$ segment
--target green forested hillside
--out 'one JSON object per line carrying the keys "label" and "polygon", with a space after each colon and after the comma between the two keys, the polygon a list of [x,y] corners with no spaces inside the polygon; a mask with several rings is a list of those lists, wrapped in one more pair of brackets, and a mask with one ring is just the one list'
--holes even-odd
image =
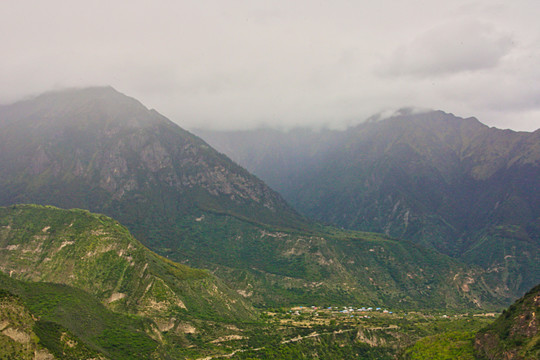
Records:
{"label": "green forested hillside", "polygon": [[[21,300],[20,298],[5,290],[2,283],[0,290],[0,358],[5,359],[34,359],[34,356],[49,357],[52,355],[35,332],[38,326],[33,315]],[[80,348],[74,351],[78,353],[80,359],[88,358],[89,355],[94,357],[94,352],[90,351],[85,354],[84,345],[78,346],[80,342],[72,338],[68,339],[76,344],[73,348]],[[54,337],[60,347],[64,348],[65,343],[62,344],[61,336]],[[0,280],[4,280],[5,275],[0,274]]]}
{"label": "green forested hillside", "polygon": [[409,308],[488,308],[500,306],[505,302],[490,290],[496,285],[486,283],[483,271],[479,268],[470,267],[435,251],[406,242],[401,242],[379,234],[335,230],[335,228],[312,227],[310,231],[292,230],[252,224],[223,214],[201,213],[197,220],[178,224],[178,233],[184,234],[176,242],[165,243],[163,248],[157,246],[155,250],[176,260],[211,269],[249,299],[258,305],[275,306],[294,304],[322,303],[341,305],[358,302]]}
{"label": "green forested hillside", "polygon": [[486,326],[478,329],[478,324],[459,330],[454,329],[422,338],[403,351],[403,358],[412,360],[419,359],[431,359],[494,360],[502,359],[533,360],[540,358],[540,322],[537,317],[540,309],[540,284],[531,290],[502,313],[497,319]]}
{"label": "green forested hillside", "polygon": [[[131,237],[127,229],[108,217],[83,210],[64,210],[48,206],[18,205],[0,208],[0,268],[8,277],[3,277],[2,287],[20,296],[31,310],[39,316],[66,328],[90,346],[113,358],[120,358],[103,345],[100,349],[100,342],[118,341],[108,345],[130,358],[128,350],[137,352],[137,348],[127,345],[139,338],[147,354],[165,351],[169,354],[180,354],[185,348],[195,344],[191,334],[198,334],[199,342],[206,337],[214,338],[232,332],[227,328],[233,324],[237,326],[257,320],[257,314],[250,304],[207,271],[195,269],[168,260],[153,253]],[[31,282],[16,282],[13,278]]]}
{"label": "green forested hillside", "polygon": [[131,236],[127,229],[108,217],[81,210],[63,210],[56,208],[31,205],[21,205],[0,208],[0,268],[3,272],[21,280],[62,283],[82,289],[92,294],[113,309],[168,321],[169,316],[163,313],[175,313],[187,316],[229,319],[246,319],[254,315],[251,307],[207,271],[195,269],[170,261],[151,252]]}
{"label": "green forested hillside", "polygon": [[4,295],[0,308],[4,319],[8,318],[7,328],[15,329],[7,337],[3,337],[5,346],[1,346],[4,358],[23,359],[34,359],[34,351],[43,353],[44,358],[75,359],[107,358],[112,359],[141,359],[166,358],[157,338],[157,334],[150,320],[139,317],[129,316],[111,311],[89,293],[72,287],[58,284],[36,282],[28,283],[15,280],[0,273],[0,288]]}

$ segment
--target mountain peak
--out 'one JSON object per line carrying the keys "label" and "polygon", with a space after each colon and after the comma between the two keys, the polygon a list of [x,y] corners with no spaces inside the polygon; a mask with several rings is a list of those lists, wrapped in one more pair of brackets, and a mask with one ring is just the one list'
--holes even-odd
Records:
{"label": "mountain peak", "polygon": [[65,88],[54,90],[48,91],[39,95],[34,98],[37,99],[57,97],[84,97],[85,99],[98,98],[102,98],[116,96],[128,97],[109,85],[105,86],[76,87]]}
{"label": "mountain peak", "polygon": [[[99,196],[127,204],[136,203],[139,198],[155,192],[156,207],[159,211],[171,211],[175,214],[188,212],[198,207],[208,210],[228,212],[254,220],[261,217],[273,219],[279,218],[289,224],[289,217],[296,220],[300,217],[274,192],[258,179],[211,148],[200,139],[183,129],[155,111],[149,110],[138,101],[121,93],[108,86],[52,92],[5,107],[0,107],[0,164],[4,165],[5,178],[21,171],[27,174],[29,182],[47,178],[56,183],[66,181],[77,188],[77,196],[64,196],[66,183],[57,189],[58,195],[45,202],[64,207],[83,207],[117,216],[123,221],[128,209],[118,210],[118,204],[107,201],[105,206],[97,200]],[[17,202],[40,201],[46,197],[43,193],[34,198],[28,191],[18,194]],[[13,191],[0,192],[0,198],[14,197]],[[172,202],[166,206],[161,205],[162,201]],[[146,209],[149,214],[158,210]],[[168,193],[166,201],[160,197]],[[11,156],[19,157],[16,162]],[[143,218],[148,215],[137,214]]]}
{"label": "mountain peak", "polygon": [[48,92],[31,99],[23,100],[10,105],[0,107],[0,123],[14,121],[31,129],[37,127],[41,130],[51,127],[70,128],[109,128],[113,126],[120,126],[141,127],[150,125],[159,119],[162,122],[165,118],[154,111],[150,110],[137,100],[119,92],[111,86],[74,88]]}
{"label": "mountain peak", "polygon": [[423,108],[413,107],[404,107],[397,109],[390,109],[374,114],[364,121],[364,123],[373,123],[378,122],[397,117],[407,116],[419,114],[430,113],[434,113],[439,111],[436,110]]}

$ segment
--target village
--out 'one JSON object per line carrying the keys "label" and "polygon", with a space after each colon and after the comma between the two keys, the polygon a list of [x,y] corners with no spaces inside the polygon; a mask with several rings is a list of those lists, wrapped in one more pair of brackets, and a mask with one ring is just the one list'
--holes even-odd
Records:
{"label": "village", "polygon": [[498,314],[494,313],[455,313],[449,314],[442,312],[426,312],[414,311],[392,310],[387,308],[370,306],[314,306],[294,306],[290,308],[284,308],[267,311],[266,315],[282,325],[289,325],[304,326],[340,324],[343,325],[358,325],[360,321],[362,324],[373,323],[390,323],[401,320],[422,320],[426,321],[459,319],[475,317],[493,318]]}
{"label": "village", "polygon": [[356,308],[352,306],[332,307],[321,307],[313,306],[309,307],[297,306],[299,307],[292,307],[288,312],[295,316],[299,316],[302,314],[309,314],[314,316],[331,315],[339,315],[352,317],[370,318],[370,314],[372,314],[375,312],[383,314],[393,314],[393,312],[379,307],[374,308],[372,307],[367,307]]}

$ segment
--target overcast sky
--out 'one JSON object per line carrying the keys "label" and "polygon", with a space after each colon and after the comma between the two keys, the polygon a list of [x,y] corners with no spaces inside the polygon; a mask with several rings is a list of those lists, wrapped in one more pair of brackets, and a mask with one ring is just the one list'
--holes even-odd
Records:
{"label": "overcast sky", "polygon": [[110,85],[125,94],[136,98],[186,128],[250,128],[265,126],[285,128],[305,125],[341,127],[358,122],[378,112],[405,106],[439,109],[464,117],[474,116],[490,126],[530,131],[540,128],[540,0],[519,0],[441,1],[437,0],[321,1],[206,0],[150,1],[1,0],[0,5],[0,103],[9,103],[33,94],[72,86]]}

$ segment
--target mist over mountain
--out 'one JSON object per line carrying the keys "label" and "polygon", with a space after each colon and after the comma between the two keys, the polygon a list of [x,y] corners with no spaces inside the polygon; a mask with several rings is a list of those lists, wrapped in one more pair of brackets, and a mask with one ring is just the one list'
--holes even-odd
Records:
{"label": "mist over mountain", "polygon": [[531,133],[489,128],[474,118],[463,119],[441,111],[418,112],[401,111],[388,118],[374,117],[369,121],[343,131],[298,129],[287,132],[264,130],[233,132],[196,131],[201,137],[262,179],[279,192],[301,213],[311,218],[351,229],[380,232],[435,248],[444,253],[481,266],[500,281],[501,291],[522,293],[540,281],[540,130]]}
{"label": "mist over mountain", "polygon": [[[174,220],[170,213],[185,214],[200,208],[234,214],[254,221],[263,219],[270,223],[299,221],[299,217],[279,196],[262,182],[211,148],[197,137],[185,131],[155,111],[146,109],[143,105],[111,88],[88,88],[77,90],[48,93],[33,99],[0,108],[1,143],[0,147],[2,170],[0,181],[4,187],[0,195],[0,203],[43,202],[63,207],[79,207],[110,214],[127,225],[159,220],[165,226]],[[127,203],[141,205],[137,210]],[[148,194],[154,194],[152,201],[148,201]]]}
{"label": "mist over mountain", "polygon": [[487,308],[500,306],[516,296],[514,292],[498,289],[481,268],[468,266],[435,251],[375,234],[341,231],[310,222],[297,213],[275,192],[258,179],[201,140],[152,110],[147,109],[137,101],[109,88],[87,88],[51,93],[0,108],[0,204],[33,203],[70,208],[77,207],[106,214],[120,221],[142,242],[156,252],[173,260],[209,269],[245,298],[260,306],[279,306],[317,301],[332,303],[367,302],[407,308]]}

